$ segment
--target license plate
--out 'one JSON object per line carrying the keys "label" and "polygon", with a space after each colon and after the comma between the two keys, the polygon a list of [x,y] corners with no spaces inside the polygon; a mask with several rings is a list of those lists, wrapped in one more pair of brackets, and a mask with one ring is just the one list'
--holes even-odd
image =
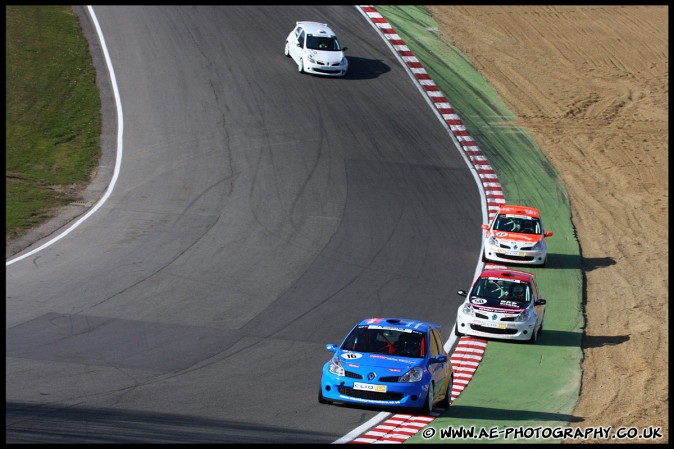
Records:
{"label": "license plate", "polygon": [[369,384],[365,383],[355,382],[353,388],[356,390],[370,391],[382,393],[385,393],[387,389],[386,385]]}
{"label": "license plate", "polygon": [[484,327],[497,328],[501,329],[505,329],[506,328],[506,324],[501,323],[497,323],[485,321],[483,322],[479,322],[478,324]]}
{"label": "license plate", "polygon": [[525,253],[517,251],[506,251],[505,254],[507,255],[514,256],[518,256],[522,257],[525,256]]}

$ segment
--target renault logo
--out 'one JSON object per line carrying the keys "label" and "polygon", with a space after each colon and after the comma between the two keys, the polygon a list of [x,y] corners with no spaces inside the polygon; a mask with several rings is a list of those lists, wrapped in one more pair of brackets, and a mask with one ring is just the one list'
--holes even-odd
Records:
{"label": "renault logo", "polygon": [[371,381],[375,379],[376,375],[376,373],[372,372],[370,372],[367,377],[369,378],[367,379]]}
{"label": "renault logo", "polygon": [[495,313],[492,317],[492,320],[497,320],[498,317]]}

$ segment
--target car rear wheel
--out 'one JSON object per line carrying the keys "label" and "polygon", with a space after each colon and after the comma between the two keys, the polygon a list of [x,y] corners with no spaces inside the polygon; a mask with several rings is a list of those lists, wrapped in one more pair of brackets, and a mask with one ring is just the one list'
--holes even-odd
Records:
{"label": "car rear wheel", "polygon": [[318,396],[318,402],[322,404],[332,404],[332,401],[325,399],[323,395],[322,394],[322,389],[323,388],[319,387]]}

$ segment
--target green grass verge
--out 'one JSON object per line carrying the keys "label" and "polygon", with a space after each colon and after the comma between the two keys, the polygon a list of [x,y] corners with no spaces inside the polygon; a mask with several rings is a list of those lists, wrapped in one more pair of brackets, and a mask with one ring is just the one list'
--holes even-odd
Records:
{"label": "green grass verge", "polygon": [[100,158],[101,107],[95,72],[86,40],[82,34],[77,17],[70,6],[6,6],[6,240],[15,237],[24,231],[49,219],[55,206],[67,204],[76,199],[66,193],[69,188],[86,186]]}
{"label": "green grass verge", "polygon": [[[582,282],[580,250],[571,220],[571,210],[566,192],[556,172],[526,130],[515,124],[515,116],[462,52],[448,38],[439,35],[437,25],[426,9],[416,6],[377,6],[378,11],[385,17],[419,60],[461,118],[499,177],[507,202],[540,208],[545,226],[556,234],[548,239],[549,255],[547,268],[524,268],[537,274],[543,296],[548,300],[544,332],[536,345],[490,341],[482,363],[466,390],[457,398],[452,407],[429,426],[436,430],[435,438],[425,439],[421,432],[408,439],[407,443],[525,443],[558,442],[558,439],[504,439],[502,435],[494,439],[452,439],[440,437],[440,430],[448,428],[496,429],[502,431],[509,427],[565,427],[576,418],[571,415],[579,395],[582,353],[580,348],[583,324],[582,307]],[[469,285],[457,287],[468,289]]]}

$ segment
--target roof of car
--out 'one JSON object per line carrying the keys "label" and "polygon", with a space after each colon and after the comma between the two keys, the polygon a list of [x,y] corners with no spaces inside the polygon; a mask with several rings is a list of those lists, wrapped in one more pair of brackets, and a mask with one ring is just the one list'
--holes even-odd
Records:
{"label": "roof of car", "polygon": [[439,325],[428,322],[403,318],[368,318],[360,322],[359,325],[377,325],[398,328],[407,328],[417,330],[423,332],[428,332],[430,328],[434,328],[439,329]]}
{"label": "roof of car", "polygon": [[301,25],[305,30],[307,34],[331,36],[335,36],[335,34],[327,24],[313,21],[298,21],[296,25]]}
{"label": "roof of car", "polygon": [[479,277],[496,278],[513,279],[525,282],[531,282],[532,279],[535,279],[535,274],[528,272],[520,270],[507,269],[499,268],[486,268],[480,275]]}
{"label": "roof of car", "polygon": [[499,214],[511,214],[524,215],[536,218],[540,218],[540,213],[539,209],[527,206],[517,205],[501,205],[499,208]]}

